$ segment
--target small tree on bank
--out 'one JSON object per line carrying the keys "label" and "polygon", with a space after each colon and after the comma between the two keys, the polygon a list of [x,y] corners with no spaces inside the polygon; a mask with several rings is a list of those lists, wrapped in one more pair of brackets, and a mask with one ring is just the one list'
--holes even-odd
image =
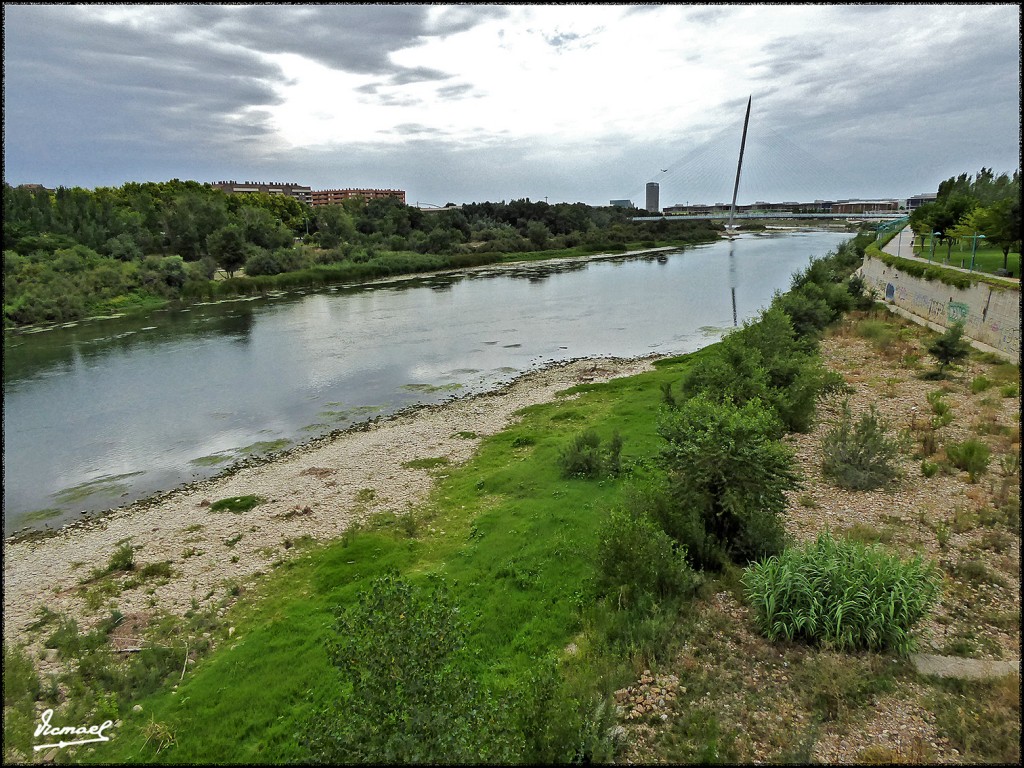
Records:
{"label": "small tree on bank", "polygon": [[944,377],[945,371],[949,366],[966,358],[970,352],[970,345],[962,339],[964,327],[963,322],[957,322],[928,346],[927,351],[937,359],[939,365],[936,375],[937,379]]}

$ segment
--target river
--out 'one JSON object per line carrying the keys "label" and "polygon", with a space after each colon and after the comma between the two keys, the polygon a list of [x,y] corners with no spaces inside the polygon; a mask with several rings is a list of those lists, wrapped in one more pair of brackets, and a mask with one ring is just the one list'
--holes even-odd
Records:
{"label": "river", "polygon": [[811,257],[824,255],[851,235],[837,232],[799,231],[743,235],[736,239],[661,254],[485,267],[451,273],[161,310],[142,316],[87,321],[37,333],[6,333],[4,349],[4,531],[59,526],[86,513],[100,511],[219,472],[242,458],[289,448],[323,434],[421,403],[432,403],[493,388],[523,373],[553,362],[592,356],[632,357],[690,352],[718,340],[735,322],[740,323],[755,316]]}

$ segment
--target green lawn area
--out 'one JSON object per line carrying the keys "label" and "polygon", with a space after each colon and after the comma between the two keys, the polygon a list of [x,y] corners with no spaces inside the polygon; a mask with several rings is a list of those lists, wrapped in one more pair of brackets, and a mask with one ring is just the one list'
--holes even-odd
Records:
{"label": "green lawn area", "polygon": [[[974,270],[991,274],[1003,267],[1003,254],[1000,248],[979,244],[974,254]],[[952,246],[948,265],[966,268],[970,268],[972,255],[970,241],[962,241]],[[1007,267],[1013,277],[1019,278],[1021,274],[1021,253],[1011,251],[1008,256]],[[934,259],[941,264],[945,264],[947,248],[946,243],[936,243],[934,255]],[[932,255],[930,243],[924,247],[915,247],[915,254],[923,258],[928,258]]]}

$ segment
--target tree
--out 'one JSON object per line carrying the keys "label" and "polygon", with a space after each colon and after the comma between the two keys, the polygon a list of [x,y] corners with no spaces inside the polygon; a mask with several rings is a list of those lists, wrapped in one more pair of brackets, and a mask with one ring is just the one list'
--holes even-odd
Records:
{"label": "tree", "polygon": [[247,256],[245,249],[245,239],[239,226],[229,225],[213,232],[207,239],[207,246],[209,253],[222,268],[227,272],[229,277],[233,277],[233,273],[244,264]]}
{"label": "tree", "polygon": [[981,232],[985,235],[987,240],[1002,249],[1004,258],[1003,265],[1004,270],[1008,270],[1008,256],[1011,249],[1020,250],[1022,237],[1020,207],[1020,200],[1017,196],[1013,198],[1005,198],[977,212],[976,220]]}
{"label": "tree", "polygon": [[507,724],[511,713],[501,706],[467,674],[466,628],[443,582],[430,591],[415,588],[395,572],[376,579],[336,621],[334,635],[328,644],[328,655],[340,678],[342,695],[336,707],[322,713],[310,727],[309,742],[317,761],[340,764],[363,762],[390,764],[427,763],[499,763],[513,760],[522,753],[521,734],[511,734]]}
{"label": "tree", "polygon": [[953,324],[948,330],[934,340],[927,348],[929,353],[937,359],[939,364],[938,373],[939,378],[943,376],[946,368],[968,356],[971,348],[969,344],[962,339],[964,325],[961,321]]}
{"label": "tree", "polygon": [[[791,450],[772,437],[780,433],[777,416],[755,399],[740,407],[728,402],[716,403],[702,393],[665,415],[657,429],[667,443],[660,457],[669,474],[669,495],[682,521],[688,524],[691,512],[696,511],[706,534],[716,544],[722,555],[742,563],[779,553],[784,545],[784,530],[781,519],[786,503],[785,492],[798,485]],[[699,549],[704,542],[693,542]],[[692,542],[680,541],[689,548]],[[671,536],[675,531],[665,528]]]}
{"label": "tree", "polygon": [[317,239],[321,247],[326,249],[335,248],[343,242],[348,242],[354,238],[356,229],[352,217],[344,207],[336,205],[317,206],[315,217],[315,222],[317,229]]}
{"label": "tree", "polygon": [[550,233],[547,227],[542,222],[536,221],[531,221],[527,227],[527,236],[531,243],[536,249],[541,250],[546,246]]}

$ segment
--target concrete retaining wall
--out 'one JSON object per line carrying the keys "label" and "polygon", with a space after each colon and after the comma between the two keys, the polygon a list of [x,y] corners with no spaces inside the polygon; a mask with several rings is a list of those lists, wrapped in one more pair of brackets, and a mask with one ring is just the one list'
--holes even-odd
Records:
{"label": "concrete retaining wall", "polygon": [[964,335],[1007,354],[1018,363],[1020,359],[1021,320],[1021,294],[1019,288],[1002,289],[980,282],[967,289],[959,289],[936,280],[929,281],[909,275],[870,256],[866,256],[860,270],[867,287],[876,290],[880,299],[931,322],[947,328],[957,321],[964,321]]}

